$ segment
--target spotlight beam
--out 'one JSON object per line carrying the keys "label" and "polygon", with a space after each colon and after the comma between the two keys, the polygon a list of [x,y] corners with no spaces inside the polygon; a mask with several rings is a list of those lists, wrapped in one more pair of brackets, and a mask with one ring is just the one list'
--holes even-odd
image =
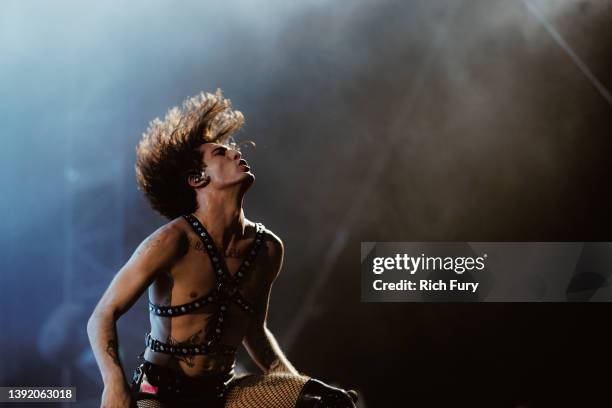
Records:
{"label": "spotlight beam", "polygon": [[597,90],[600,94],[608,103],[612,108],[612,95],[604,85],[598,79],[589,68],[569,45],[546,17],[540,8],[530,0],[522,0],[528,10],[543,26],[549,34],[558,45],[568,56]]}

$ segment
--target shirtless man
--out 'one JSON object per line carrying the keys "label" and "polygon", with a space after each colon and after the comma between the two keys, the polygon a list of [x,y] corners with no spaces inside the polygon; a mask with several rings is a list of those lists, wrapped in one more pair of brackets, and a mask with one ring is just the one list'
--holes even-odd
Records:
{"label": "shirtless man", "polygon": [[[265,325],[271,286],[282,266],[283,244],[280,238],[262,226],[246,219],[242,207],[244,195],[256,179],[231,138],[243,124],[244,118],[218,90],[215,94],[203,93],[185,101],[182,107],[170,109],[164,120],[152,120],[138,147],[136,169],[138,183],[153,208],[171,220],[144,240],[114,278],[98,303],[88,322],[87,333],[105,384],[100,407],[107,408],[189,406],[214,407],[233,406],[227,395],[239,389],[233,371],[236,349],[242,343],[265,374],[283,375],[285,380],[299,385],[297,395],[284,395],[288,407],[354,407],[355,395],[300,374],[282,353],[274,337]],[[148,287],[151,332],[145,338],[144,362],[135,371],[130,388],[127,383],[119,359],[116,322],[136,301]]]}

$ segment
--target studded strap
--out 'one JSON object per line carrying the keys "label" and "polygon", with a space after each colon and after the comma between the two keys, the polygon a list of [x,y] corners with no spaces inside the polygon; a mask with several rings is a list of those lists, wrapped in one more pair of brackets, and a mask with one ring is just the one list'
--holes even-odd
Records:
{"label": "studded strap", "polygon": [[217,353],[226,354],[232,354],[236,353],[236,348],[220,343],[220,339],[223,332],[225,321],[225,315],[230,303],[237,304],[245,313],[255,314],[255,307],[243,297],[239,289],[241,281],[251,269],[257,255],[264,241],[265,227],[260,223],[256,223],[256,234],[254,242],[247,255],[234,275],[232,276],[224,263],[222,263],[213,241],[208,232],[195,216],[190,214],[183,216],[202,241],[211,261],[215,276],[215,287],[207,294],[191,302],[173,306],[165,306],[157,305],[149,301],[149,308],[150,312],[159,316],[171,317],[189,313],[207,304],[216,304],[217,308],[206,327],[205,343],[197,345],[176,345],[164,343],[154,338],[148,332],[145,339],[145,345],[155,351],[170,354],[186,355],[213,354]]}
{"label": "studded strap", "polygon": [[255,309],[253,305],[243,297],[241,293],[237,291],[235,295],[233,296],[232,300],[246,312],[250,314],[254,314],[255,313]]}
{"label": "studded strap", "polygon": [[179,315],[186,314],[203,306],[214,302],[217,296],[216,292],[214,289],[207,294],[191,302],[184,304],[176,306],[163,306],[157,305],[149,301],[149,308],[150,312],[160,316],[175,316]]}
{"label": "studded strap", "polygon": [[145,336],[145,346],[150,348],[154,351],[167,354],[180,355],[232,355],[236,353],[237,349],[238,348],[223,344],[216,344],[209,341],[205,343],[192,345],[172,344],[162,342],[154,337],[148,332]]}
{"label": "studded strap", "polygon": [[[230,275],[225,265],[223,265],[210,236],[201,223],[192,215],[186,215],[185,218],[203,242],[204,246],[207,251],[213,265],[216,277],[217,283],[213,289],[208,293],[188,303],[174,306],[165,306],[157,305],[149,301],[149,311],[159,316],[175,316],[187,314],[207,304],[213,303],[219,299],[221,290],[226,287],[238,286],[253,264],[256,256],[263,242],[265,227],[260,223],[256,223],[256,235],[255,240],[247,256],[243,261],[234,276]],[[240,303],[236,301],[246,312],[255,311],[252,305],[245,309]],[[237,297],[242,297],[236,289]],[[242,304],[248,304],[244,298]],[[224,284],[223,281],[234,282]]]}

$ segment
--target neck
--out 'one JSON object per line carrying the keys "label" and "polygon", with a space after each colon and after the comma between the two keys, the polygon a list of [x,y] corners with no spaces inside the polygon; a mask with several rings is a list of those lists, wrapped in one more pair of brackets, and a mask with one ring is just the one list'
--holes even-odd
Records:
{"label": "neck", "polygon": [[243,194],[233,194],[229,192],[216,190],[218,191],[207,192],[204,196],[198,196],[198,208],[194,214],[207,230],[216,244],[221,245],[224,250],[232,245],[245,234],[246,224],[244,213],[242,206],[243,198]]}

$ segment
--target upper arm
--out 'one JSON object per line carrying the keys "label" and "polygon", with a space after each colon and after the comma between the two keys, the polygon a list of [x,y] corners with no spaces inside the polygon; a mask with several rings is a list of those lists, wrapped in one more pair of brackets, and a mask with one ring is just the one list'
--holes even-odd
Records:
{"label": "upper arm", "polygon": [[265,243],[265,249],[267,253],[268,262],[266,262],[267,269],[264,275],[265,283],[260,295],[255,302],[255,307],[256,313],[250,325],[248,335],[253,332],[264,329],[266,324],[269,301],[272,285],[280,272],[283,262],[284,252],[284,248],[282,240],[270,231],[268,231]]}
{"label": "upper arm", "polygon": [[111,313],[117,318],[127,311],[161,272],[167,271],[183,252],[187,238],[182,229],[174,223],[169,223],[154,232],[140,244],[128,261],[118,272],[114,277],[95,308],[94,313]]}

